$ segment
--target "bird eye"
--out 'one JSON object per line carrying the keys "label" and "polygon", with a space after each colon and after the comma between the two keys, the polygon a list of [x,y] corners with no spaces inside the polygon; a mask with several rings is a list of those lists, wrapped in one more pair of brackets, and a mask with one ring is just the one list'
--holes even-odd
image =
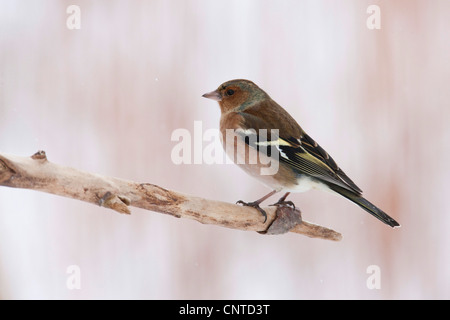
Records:
{"label": "bird eye", "polygon": [[226,92],[228,96],[230,96],[234,94],[236,92],[234,90],[230,89],[229,88]]}

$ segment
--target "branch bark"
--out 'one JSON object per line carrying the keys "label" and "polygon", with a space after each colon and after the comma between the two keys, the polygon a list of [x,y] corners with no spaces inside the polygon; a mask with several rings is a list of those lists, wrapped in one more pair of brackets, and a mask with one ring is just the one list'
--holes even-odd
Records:
{"label": "branch bark", "polygon": [[[265,224],[261,215],[256,209],[223,202],[205,199],[172,191],[150,183],[139,183],[82,171],[49,162],[44,151],[39,151],[31,157],[22,157],[10,155],[0,154],[0,186],[29,189],[50,193],[87,202],[114,210],[123,214],[130,214],[130,206],[167,214],[180,218],[188,218],[196,220],[204,224],[212,224],[230,228],[272,234],[283,233],[278,231],[271,232],[270,226],[277,221],[277,216],[286,216],[286,211],[278,210],[274,207],[264,208],[268,216]],[[301,220],[300,213],[298,210],[299,219],[292,227],[291,223],[288,231],[305,235],[309,237],[338,241],[342,238],[341,234],[330,229]]]}

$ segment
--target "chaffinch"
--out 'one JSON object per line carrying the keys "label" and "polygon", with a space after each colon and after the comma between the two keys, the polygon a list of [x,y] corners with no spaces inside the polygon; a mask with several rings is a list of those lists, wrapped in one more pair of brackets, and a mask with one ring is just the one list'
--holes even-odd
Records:
{"label": "chaffinch", "polygon": [[[337,165],[333,158],[309,136],[297,123],[286,110],[279,105],[265,92],[249,80],[238,79],[225,82],[214,91],[204,94],[203,97],[218,101],[221,111],[220,127],[222,143],[227,154],[232,160],[248,173],[258,179],[274,191],[255,201],[246,203],[240,200],[238,203],[258,209],[267,221],[267,216],[264,210],[260,208],[259,204],[277,192],[284,190],[286,193],[274,206],[296,206],[290,201],[286,201],[286,197],[292,192],[303,192],[313,188],[326,190],[341,195],[359,206],[384,223],[392,227],[401,226],[397,222],[362,196],[362,191]],[[262,169],[269,170],[269,166],[277,168],[271,174],[263,174]]]}

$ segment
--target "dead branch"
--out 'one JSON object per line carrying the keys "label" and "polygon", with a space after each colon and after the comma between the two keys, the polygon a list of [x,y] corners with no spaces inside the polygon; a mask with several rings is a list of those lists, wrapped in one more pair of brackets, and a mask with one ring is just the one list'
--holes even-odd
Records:
{"label": "dead branch", "polygon": [[[80,200],[111,209],[124,214],[130,214],[130,206],[167,214],[180,218],[188,218],[196,220],[204,224],[212,224],[235,229],[271,234],[284,233],[279,230],[271,231],[270,226],[277,221],[277,215],[286,217],[286,211],[280,211],[273,207],[264,208],[268,216],[266,223],[263,223],[263,217],[256,209],[233,204],[196,197],[165,189],[159,186],[148,183],[140,183],[94,174],[48,162],[45,152],[40,151],[30,157],[22,157],[10,155],[0,154],[0,186],[29,189],[40,191]],[[275,224],[290,225],[286,231],[298,233],[314,238],[319,238],[338,241],[342,238],[341,234],[330,229],[301,220],[300,212],[296,211],[298,215],[297,219]]]}

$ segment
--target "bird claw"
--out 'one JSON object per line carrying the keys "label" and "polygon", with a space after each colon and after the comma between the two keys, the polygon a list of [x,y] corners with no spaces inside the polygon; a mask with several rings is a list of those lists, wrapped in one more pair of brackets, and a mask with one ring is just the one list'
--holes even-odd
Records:
{"label": "bird claw", "polygon": [[255,208],[263,215],[264,219],[264,224],[267,220],[267,213],[258,205],[261,204],[257,201],[251,202],[245,202],[241,200],[240,200],[235,203],[237,204],[242,204],[243,206],[247,206]]}
{"label": "bird claw", "polygon": [[291,207],[294,211],[296,208],[295,204],[291,201],[287,201],[280,199],[278,202],[270,205],[269,206],[286,207]]}

